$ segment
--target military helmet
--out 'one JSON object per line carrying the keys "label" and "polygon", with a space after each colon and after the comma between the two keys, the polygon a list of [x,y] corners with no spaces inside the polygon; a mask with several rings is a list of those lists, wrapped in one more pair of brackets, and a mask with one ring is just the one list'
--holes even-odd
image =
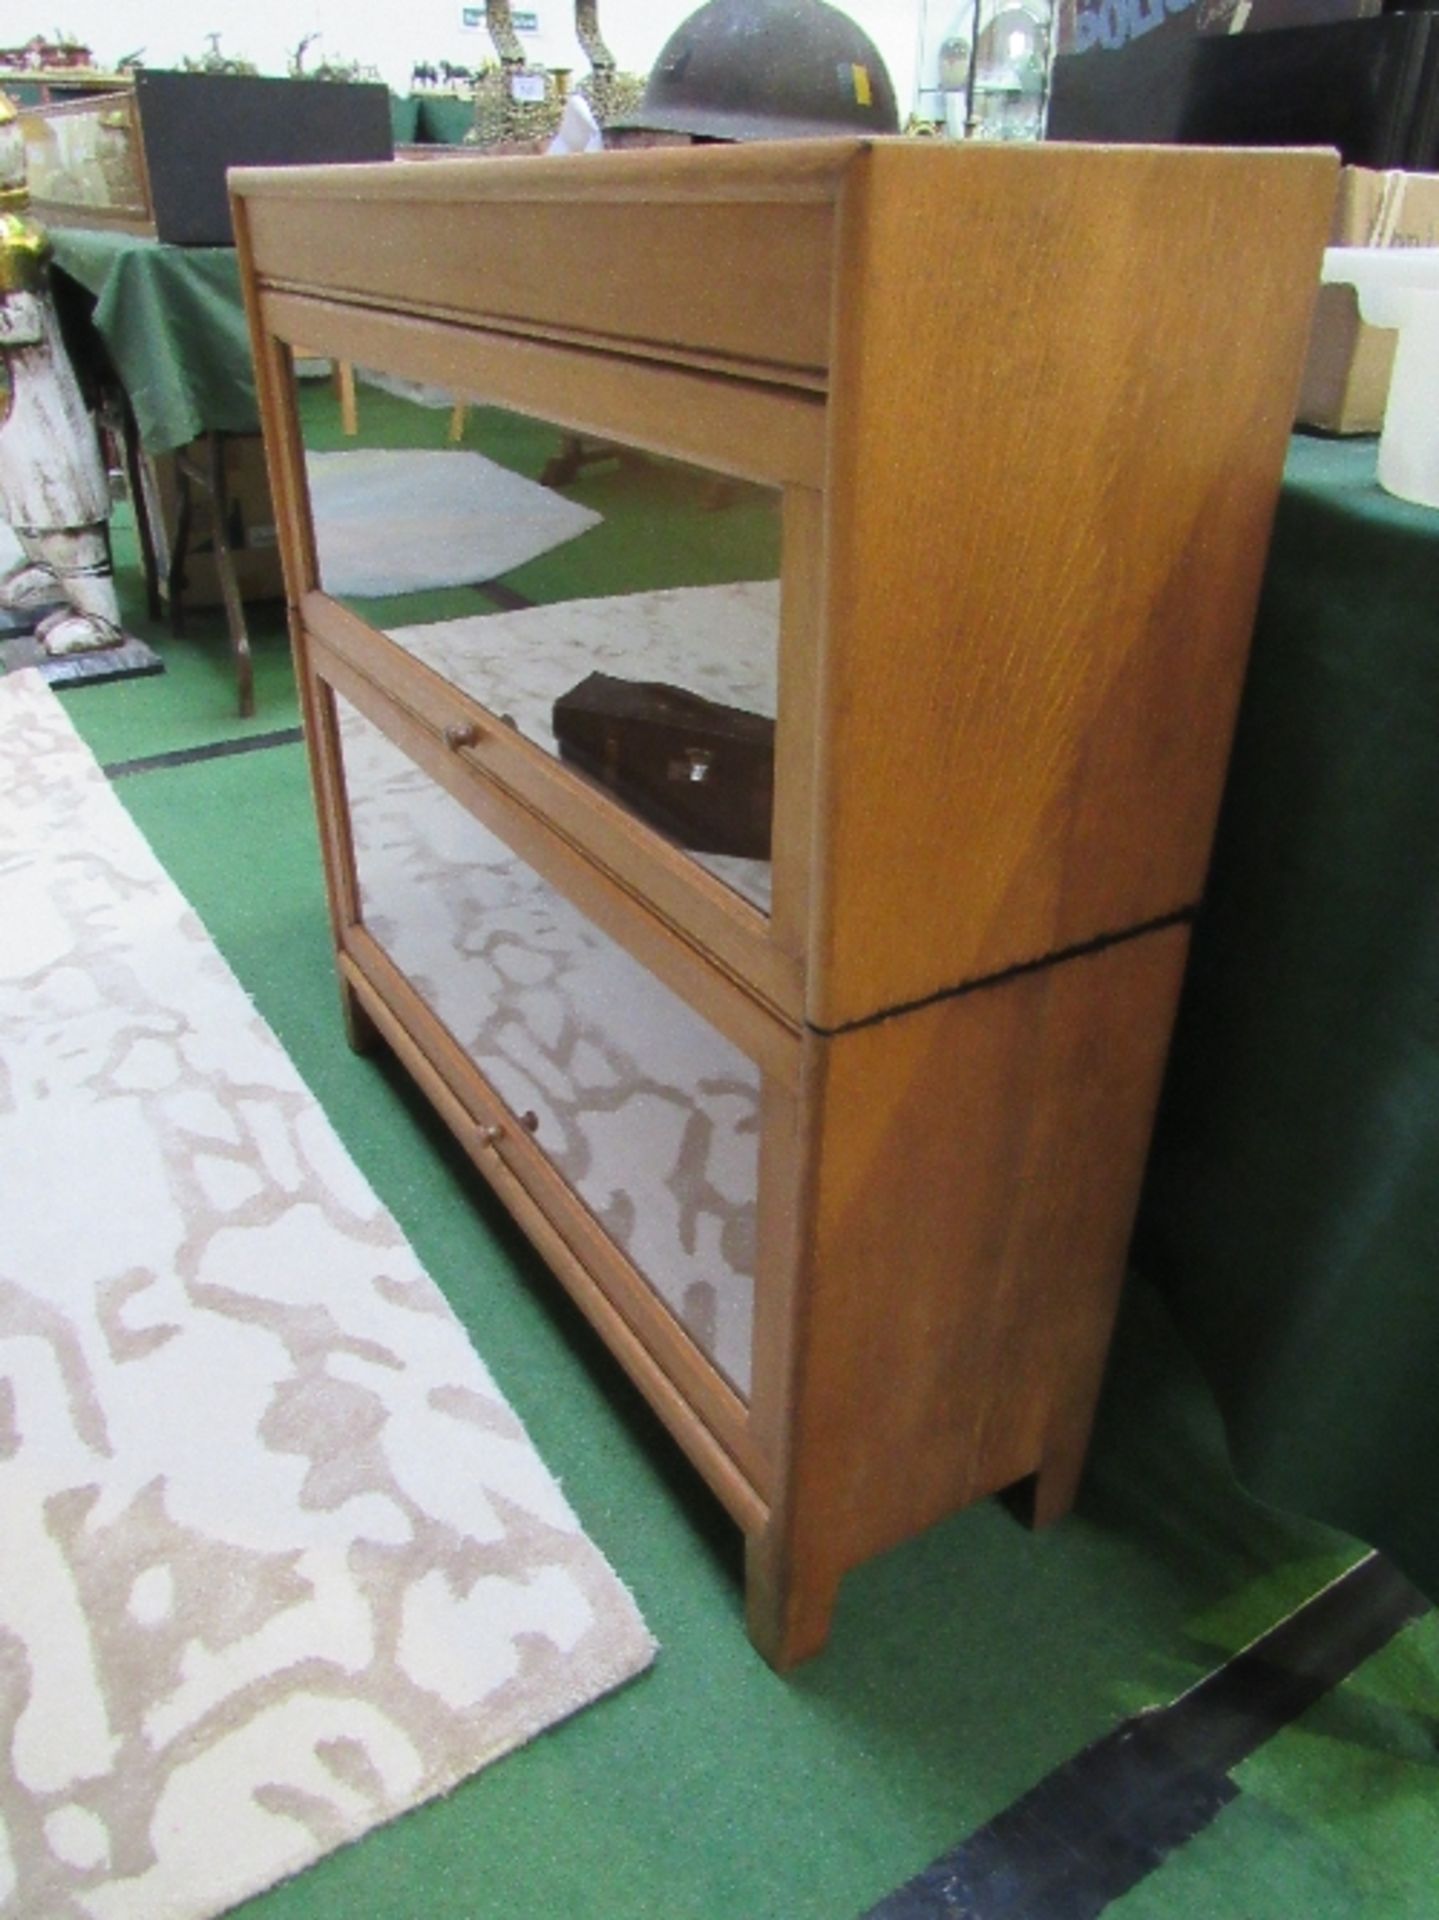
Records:
{"label": "military helmet", "polygon": [[708,0],[670,36],[652,70],[639,111],[622,123],[632,129],[732,141],[898,132],[899,120],[892,82],[874,43],[849,17],[823,0]]}

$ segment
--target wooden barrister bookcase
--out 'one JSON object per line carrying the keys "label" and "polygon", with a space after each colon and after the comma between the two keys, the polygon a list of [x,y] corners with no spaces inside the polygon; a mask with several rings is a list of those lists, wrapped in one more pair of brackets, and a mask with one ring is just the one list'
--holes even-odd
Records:
{"label": "wooden barrister bookcase", "polygon": [[[1071,1504],[1101,1377],[1187,944],[1211,840],[1336,177],[1332,158],[1309,153],[829,141],[511,161],[240,172],[232,180],[350,1034],[391,1044],[746,1534],[751,1637],[781,1667],[821,1647],[843,1573],[969,1501],[1026,1482],[1040,1522]],[[444,386],[480,406],[637,451],[662,475],[685,463],[773,505],[777,581],[508,610],[487,638],[418,628],[392,640],[323,590],[306,488],[290,355],[294,346]],[[760,633],[777,721],[771,862],[737,872],[675,844],[555,753],[544,704],[599,632],[654,678],[676,680],[699,653],[729,670]],[[466,986],[434,984],[463,951]],[[508,942],[542,928],[526,959]]]}

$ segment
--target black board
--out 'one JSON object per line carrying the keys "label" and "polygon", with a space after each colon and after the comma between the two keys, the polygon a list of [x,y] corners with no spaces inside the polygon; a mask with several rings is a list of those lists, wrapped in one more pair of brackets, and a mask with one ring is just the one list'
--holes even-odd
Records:
{"label": "black board", "polygon": [[1225,34],[1150,34],[1113,49],[1098,47],[1059,57],[1054,65],[1047,131],[1049,139],[1190,144],[1334,146],[1348,165],[1428,171],[1439,167],[1439,13],[1419,11],[1251,33]]}
{"label": "black board", "polygon": [[158,239],[175,244],[233,245],[226,177],[228,167],[389,160],[393,157],[389,94],[385,85],[141,70],[136,76],[136,101]]}

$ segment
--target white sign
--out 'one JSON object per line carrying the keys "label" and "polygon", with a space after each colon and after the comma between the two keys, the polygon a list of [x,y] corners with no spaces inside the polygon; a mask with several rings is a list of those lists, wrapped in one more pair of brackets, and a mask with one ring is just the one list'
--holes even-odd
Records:
{"label": "white sign", "polygon": [[[473,31],[482,29],[486,23],[486,7],[482,5],[467,5],[460,8],[460,25],[462,30]],[[512,23],[517,32],[532,35],[540,32],[539,15],[535,11],[513,12]]]}

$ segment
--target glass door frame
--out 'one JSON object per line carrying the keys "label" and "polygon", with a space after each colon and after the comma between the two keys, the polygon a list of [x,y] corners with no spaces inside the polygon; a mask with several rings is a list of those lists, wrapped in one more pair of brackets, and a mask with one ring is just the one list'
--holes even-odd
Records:
{"label": "glass door frame", "polygon": [[[812,861],[817,682],[822,627],[824,395],[561,345],[279,291],[259,296],[271,421],[269,456],[278,520],[288,533],[284,558],[297,660],[310,645],[391,688],[422,724],[437,728],[456,754],[543,817],[792,1027],[803,1021]],[[765,914],[610,797],[403,651],[322,589],[307,491],[294,370],[296,348],[439,385],[476,404],[501,406],[568,431],[592,434],[780,491],[782,556],[771,911]]]}
{"label": "glass door frame", "polygon": [[[390,1045],[735,1519],[750,1536],[763,1530],[783,1476],[810,1147],[803,1090],[824,1045],[803,1023],[810,882],[824,534],[825,395],[573,348],[260,288],[247,288],[300,689],[347,1027],[357,1047],[378,1035]],[[781,490],[783,549],[774,833],[775,901],[768,917],[533,743],[522,739],[320,589],[293,369],[296,348],[410,376],[565,428],[614,439]],[[333,702],[339,691],[601,927],[754,1060],[761,1070],[761,1136],[751,1396],[743,1400],[614,1243],[362,924]]]}

